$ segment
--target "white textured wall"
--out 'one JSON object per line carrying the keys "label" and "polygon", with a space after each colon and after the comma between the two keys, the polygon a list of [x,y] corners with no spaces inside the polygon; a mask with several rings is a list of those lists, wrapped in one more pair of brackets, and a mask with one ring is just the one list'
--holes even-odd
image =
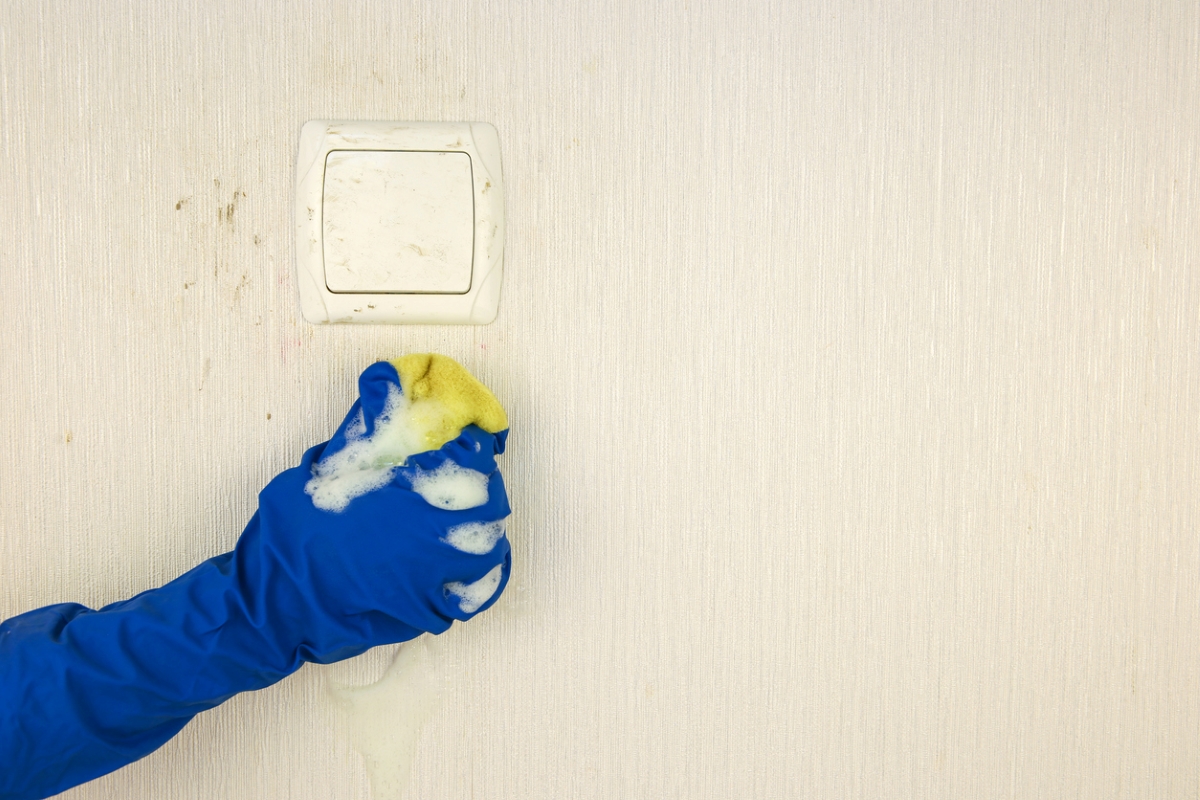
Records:
{"label": "white textured wall", "polygon": [[[353,376],[374,358],[434,349],[462,360],[498,392],[514,422],[505,468],[514,508],[515,579],[503,604],[459,633],[452,697],[427,729],[417,760],[413,796],[457,798],[1196,798],[1200,769],[1200,7],[1191,0],[882,3],[600,2],[572,7],[550,2],[130,3],[5,3],[0,9],[0,425],[6,450],[0,490],[0,616],[56,601],[109,602],[160,583],[233,545],[263,483],[332,431],[353,396]],[[293,157],[299,126],[309,118],[490,120],[501,132],[509,214],[506,277],[499,320],[487,328],[311,328],[298,316],[290,233]],[[156,755],[70,794],[74,798],[365,798],[364,768],[335,725],[322,668],[204,715]],[[380,674],[387,652],[335,669],[360,681]]]}

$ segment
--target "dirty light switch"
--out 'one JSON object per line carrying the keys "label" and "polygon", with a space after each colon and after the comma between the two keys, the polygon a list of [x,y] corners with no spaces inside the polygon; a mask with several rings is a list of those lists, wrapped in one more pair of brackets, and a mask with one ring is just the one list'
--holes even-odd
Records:
{"label": "dirty light switch", "polygon": [[326,158],[322,206],[325,277],[328,290],[339,293],[465,293],[471,288],[474,222],[471,156],[463,152],[438,152],[334,150]]}
{"label": "dirty light switch", "polygon": [[296,159],[295,214],[295,278],[303,317],[315,324],[490,324],[498,314],[503,274],[505,231],[504,190],[499,138],[495,127],[485,122],[445,122],[310,120],[301,128]]}

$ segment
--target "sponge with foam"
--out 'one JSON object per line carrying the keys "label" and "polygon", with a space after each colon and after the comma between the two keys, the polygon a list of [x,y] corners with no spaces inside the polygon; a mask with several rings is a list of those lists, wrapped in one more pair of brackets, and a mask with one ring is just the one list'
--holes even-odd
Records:
{"label": "sponge with foam", "polygon": [[439,354],[413,354],[391,361],[400,376],[403,393],[413,402],[429,399],[437,400],[445,409],[444,415],[424,433],[430,449],[436,449],[457,437],[466,425],[473,424],[493,434],[509,428],[506,413],[491,391],[455,360]]}

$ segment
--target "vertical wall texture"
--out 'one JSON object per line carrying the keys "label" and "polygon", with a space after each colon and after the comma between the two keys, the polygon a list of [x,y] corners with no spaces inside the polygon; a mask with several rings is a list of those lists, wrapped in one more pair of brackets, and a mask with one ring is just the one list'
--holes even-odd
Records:
{"label": "vertical wall texture", "polygon": [[[375,358],[435,349],[459,359],[492,386],[510,411],[514,433],[504,464],[514,507],[515,578],[503,603],[453,636],[450,693],[419,744],[412,796],[500,798],[753,797],[1196,798],[1200,777],[1200,7],[1191,1],[830,3],[646,2],[130,2],[0,6],[0,423],[7,459],[0,486],[0,616],[63,600],[103,605],[165,581],[233,544],[266,481],[331,432],[353,397],[353,377]],[[299,126],[309,118],[492,121],[502,135],[509,227],[501,316],[489,327],[311,327],[300,318],[292,272],[292,169]],[[383,671],[392,649],[334,668],[309,667],[277,686],[202,715],[168,746],[140,763],[69,793],[72,798],[363,798],[368,784],[327,697],[330,677],[369,682]]]}

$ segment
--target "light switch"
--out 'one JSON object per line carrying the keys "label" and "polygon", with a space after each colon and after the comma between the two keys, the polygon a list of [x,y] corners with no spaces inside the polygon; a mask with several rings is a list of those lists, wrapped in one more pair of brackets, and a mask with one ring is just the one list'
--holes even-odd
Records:
{"label": "light switch", "polygon": [[486,324],[496,317],[502,276],[504,233],[503,185],[496,130],[486,123],[404,123],[311,121],[303,127],[297,159],[296,212],[297,238],[297,280],[304,317],[313,323],[451,323]]}
{"label": "light switch", "polygon": [[474,218],[470,156],[462,152],[334,151],[327,156],[323,195],[323,249],[326,285],[330,291],[342,293],[466,293],[471,285]]}

